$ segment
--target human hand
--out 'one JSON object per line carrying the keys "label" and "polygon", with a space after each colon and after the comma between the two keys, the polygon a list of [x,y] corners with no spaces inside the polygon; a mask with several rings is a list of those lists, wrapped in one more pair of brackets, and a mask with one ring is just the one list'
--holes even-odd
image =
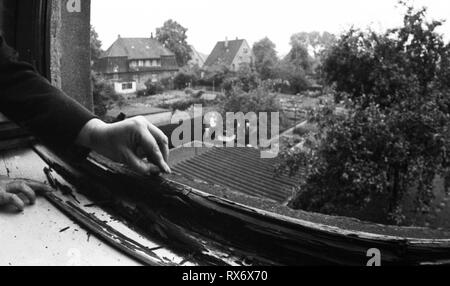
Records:
{"label": "human hand", "polygon": [[172,173],[167,163],[169,154],[168,139],[163,132],[149,122],[142,116],[139,116],[116,123],[108,124],[98,119],[94,119],[88,122],[83,128],[78,136],[77,143],[91,149],[104,156],[116,162],[126,164],[136,171],[145,174],[150,173],[154,171],[150,162],[158,166],[161,172]]}
{"label": "human hand", "polygon": [[50,187],[42,183],[37,182],[29,180],[17,179],[11,179],[4,176],[0,176],[0,206],[5,206],[10,205],[15,207],[19,212],[23,211],[26,205],[33,205],[36,200],[36,191],[39,195],[40,192],[48,192],[52,191]]}

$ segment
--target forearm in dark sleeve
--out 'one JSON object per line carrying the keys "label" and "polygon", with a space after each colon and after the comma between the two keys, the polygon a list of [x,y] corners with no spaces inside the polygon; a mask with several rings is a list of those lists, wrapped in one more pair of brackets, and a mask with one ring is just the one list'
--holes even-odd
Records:
{"label": "forearm in dark sleeve", "polygon": [[28,130],[37,137],[47,143],[61,147],[72,145],[84,125],[95,116],[81,105],[58,89],[54,87],[45,79],[38,74],[30,65],[10,59],[6,54],[1,52],[2,48],[0,46],[0,111],[10,119]]}

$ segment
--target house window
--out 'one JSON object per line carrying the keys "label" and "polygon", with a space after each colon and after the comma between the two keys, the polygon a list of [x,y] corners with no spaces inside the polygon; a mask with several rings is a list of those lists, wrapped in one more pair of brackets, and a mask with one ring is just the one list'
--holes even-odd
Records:
{"label": "house window", "polygon": [[128,90],[133,89],[133,84],[131,83],[123,83],[122,86],[122,90]]}
{"label": "house window", "polygon": [[248,48],[244,48],[243,52],[246,54],[248,53]]}
{"label": "house window", "polygon": [[150,60],[146,60],[145,63],[145,67],[151,67],[152,65],[152,61]]}
{"label": "house window", "polygon": [[138,66],[141,67],[145,66],[144,65],[144,61],[143,60],[139,60],[138,62]]}
{"label": "house window", "polygon": [[160,61],[155,59],[156,60],[152,60],[152,65],[153,67],[157,67],[161,66]]}

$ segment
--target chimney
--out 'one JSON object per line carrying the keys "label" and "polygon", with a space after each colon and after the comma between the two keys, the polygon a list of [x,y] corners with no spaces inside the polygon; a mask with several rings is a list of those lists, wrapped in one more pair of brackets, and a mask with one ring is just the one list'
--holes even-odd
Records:
{"label": "chimney", "polygon": [[153,33],[151,33],[151,39],[153,39]]}
{"label": "chimney", "polygon": [[229,44],[228,39],[226,36],[225,41],[225,48],[229,49],[228,48]]}
{"label": "chimney", "polygon": [[122,35],[118,34],[118,38],[121,38],[121,36]]}

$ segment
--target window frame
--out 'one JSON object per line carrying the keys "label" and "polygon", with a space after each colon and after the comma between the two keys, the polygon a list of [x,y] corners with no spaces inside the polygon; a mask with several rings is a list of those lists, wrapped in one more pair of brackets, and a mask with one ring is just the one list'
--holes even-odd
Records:
{"label": "window frame", "polygon": [[132,90],[133,88],[133,83],[131,82],[125,82],[123,83],[122,84],[122,89],[123,91],[128,90]]}

